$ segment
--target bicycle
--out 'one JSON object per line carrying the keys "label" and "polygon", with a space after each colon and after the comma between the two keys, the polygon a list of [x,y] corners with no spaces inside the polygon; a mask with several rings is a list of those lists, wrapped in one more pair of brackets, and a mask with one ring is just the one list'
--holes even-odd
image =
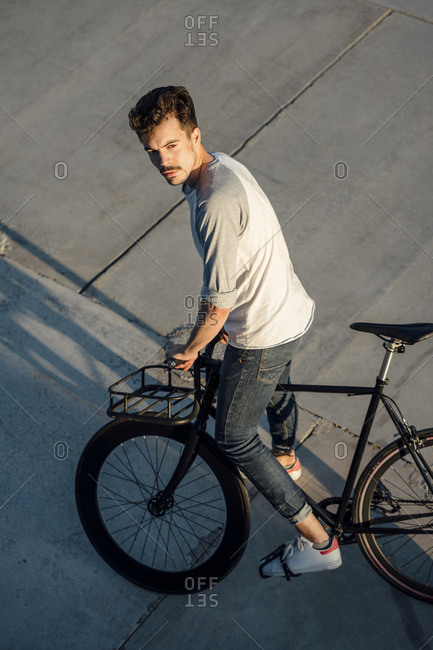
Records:
{"label": "bicycle", "polygon": [[[221,451],[206,430],[207,417],[215,415],[220,361],[212,357],[217,336],[199,356],[191,370],[194,380],[193,387],[173,384],[173,363],[144,366],[109,387],[110,403],[107,413],[114,418],[91,438],[80,457],[76,475],[76,499],[81,522],[92,544],[107,563],[125,578],[146,589],[171,594],[184,594],[211,588],[231,572],[239,561],[248,542],[250,527],[250,507],[247,490],[238,470]],[[385,354],[374,387],[291,384],[278,385],[278,390],[366,395],[371,397],[342,493],[317,503],[306,495],[315,514],[342,545],[357,542],[369,563],[391,585],[416,598],[433,604],[433,428],[418,431],[406,422],[394,400],[383,392],[388,382],[387,375],[393,355],[433,335],[433,323],[391,325],[372,323],[352,323],[353,330],[375,334],[384,340]],[[367,465],[355,484],[373,422],[380,403],[384,407],[397,431],[398,439],[381,449]]]}

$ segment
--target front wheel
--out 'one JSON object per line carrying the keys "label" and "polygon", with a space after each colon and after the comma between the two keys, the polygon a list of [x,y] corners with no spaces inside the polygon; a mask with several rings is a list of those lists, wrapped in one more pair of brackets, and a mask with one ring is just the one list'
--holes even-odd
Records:
{"label": "front wheel", "polygon": [[[373,458],[362,473],[354,494],[353,511],[353,520],[357,524],[371,528],[371,533],[357,535],[358,542],[367,560],[382,577],[394,586],[412,596],[427,602],[433,603],[433,495],[404,443],[401,440],[388,445]],[[421,444],[417,454],[424,459],[429,469],[431,482],[433,478],[433,428],[418,433]],[[380,532],[380,526],[389,530]]]}
{"label": "front wheel", "polygon": [[107,563],[124,577],[142,587],[164,593],[190,593],[210,588],[230,572],[241,558],[248,539],[250,522],[250,509],[247,491],[237,472],[207,433],[202,434],[197,445],[196,455],[188,471],[171,497],[162,506],[156,497],[163,490],[177,465],[192,425],[145,424],[137,421],[119,420],[108,424],[95,434],[82,453],[76,473],[76,501],[82,524],[92,544]]}

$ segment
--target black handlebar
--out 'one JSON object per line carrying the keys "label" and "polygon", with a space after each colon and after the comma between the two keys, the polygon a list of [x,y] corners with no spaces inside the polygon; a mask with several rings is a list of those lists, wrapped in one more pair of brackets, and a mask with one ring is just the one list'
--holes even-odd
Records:
{"label": "black handlebar", "polygon": [[[205,356],[208,358],[212,358],[213,351],[216,344],[224,338],[224,331],[222,328],[218,333],[205,347],[203,356]],[[165,361],[166,365],[170,368],[175,368],[180,365],[184,362],[184,360],[173,357]]]}
{"label": "black handlebar", "polygon": [[209,356],[210,357],[212,357],[213,351],[216,344],[224,338],[224,331],[222,328],[218,333],[205,347],[205,354]]}

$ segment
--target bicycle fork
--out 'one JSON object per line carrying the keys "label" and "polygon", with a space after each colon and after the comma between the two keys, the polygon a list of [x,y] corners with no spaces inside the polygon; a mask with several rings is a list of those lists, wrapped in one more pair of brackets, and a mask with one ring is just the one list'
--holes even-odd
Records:
{"label": "bicycle fork", "polygon": [[404,418],[405,417],[399,418],[389,402],[389,398],[383,394],[382,401],[397,429],[399,434],[406,446],[431,493],[433,496],[433,473],[425,458],[418,452],[422,448],[423,444],[419,438],[418,433],[415,427],[408,424]]}
{"label": "bicycle fork", "polygon": [[[150,499],[148,506],[152,514],[159,516],[165,513],[167,509],[171,507],[173,503],[173,494],[190,468],[196,456],[196,450],[201,434],[206,430],[206,424],[213,401],[219,382],[219,374],[210,368],[210,376],[200,405],[200,409],[195,422],[188,431],[184,449],[180,457],[177,465],[172,475],[165,488]],[[195,378],[199,376],[199,366],[195,370]],[[200,364],[199,358],[195,363]]]}

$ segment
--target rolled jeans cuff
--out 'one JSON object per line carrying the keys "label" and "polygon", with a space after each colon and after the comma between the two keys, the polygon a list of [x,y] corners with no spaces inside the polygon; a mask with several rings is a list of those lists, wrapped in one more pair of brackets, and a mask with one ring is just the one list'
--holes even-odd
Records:
{"label": "rolled jeans cuff", "polygon": [[281,514],[289,519],[294,525],[302,523],[308,516],[312,511],[310,505],[306,502],[302,507],[297,513],[293,514],[288,513],[284,506],[280,506],[280,510]]}
{"label": "rolled jeans cuff", "polygon": [[287,445],[283,445],[273,444],[272,447],[272,451],[274,454],[274,452],[278,455],[287,455],[289,454],[296,449],[296,443],[294,440],[293,444]]}

